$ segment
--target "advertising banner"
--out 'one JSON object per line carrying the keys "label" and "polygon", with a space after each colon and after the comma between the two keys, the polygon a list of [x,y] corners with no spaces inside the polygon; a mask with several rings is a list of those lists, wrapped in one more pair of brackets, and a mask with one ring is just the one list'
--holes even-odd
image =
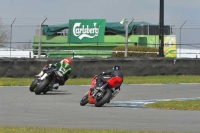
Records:
{"label": "advertising banner", "polygon": [[104,36],[106,20],[104,19],[78,19],[74,20],[69,20],[69,25],[68,38],[68,42],[71,43],[80,43],[85,42],[83,43],[92,42],[104,42]]}
{"label": "advertising banner", "polygon": [[177,57],[177,53],[176,40],[176,36],[174,35],[165,35],[164,38],[164,53],[165,57],[169,57],[176,58]]}

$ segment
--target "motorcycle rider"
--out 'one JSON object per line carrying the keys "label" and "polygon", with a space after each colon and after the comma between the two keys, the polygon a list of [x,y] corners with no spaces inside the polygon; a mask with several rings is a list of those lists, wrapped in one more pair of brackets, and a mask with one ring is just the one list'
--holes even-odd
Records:
{"label": "motorcycle rider", "polygon": [[[108,80],[113,77],[121,77],[123,79],[123,75],[122,70],[120,66],[115,65],[112,69],[105,72],[103,72],[97,77],[96,82],[96,88],[90,88],[91,92],[92,91],[95,89],[100,89],[101,85],[100,85],[102,81],[104,83]],[[119,93],[120,89],[122,83],[117,87],[115,88],[116,92],[115,90],[115,94],[113,94],[113,98],[114,97]],[[123,80],[121,81],[123,82]]]}
{"label": "motorcycle rider", "polygon": [[49,69],[53,68],[60,72],[63,76],[63,79],[60,80],[59,85],[64,85],[65,83],[68,79],[71,72],[71,65],[70,67],[71,63],[71,59],[69,58],[65,58],[59,62],[58,63],[45,65],[45,66],[41,72],[37,75],[35,75],[41,77],[38,79],[43,80],[45,79],[47,75],[46,71]]}

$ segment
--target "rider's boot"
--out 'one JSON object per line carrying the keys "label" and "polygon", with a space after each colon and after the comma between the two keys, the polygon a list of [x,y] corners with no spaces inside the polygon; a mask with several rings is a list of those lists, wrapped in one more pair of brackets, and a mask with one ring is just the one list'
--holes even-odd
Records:
{"label": "rider's boot", "polygon": [[53,86],[53,89],[58,89],[59,85],[59,83],[55,83]]}
{"label": "rider's boot", "polygon": [[40,78],[38,79],[43,80],[47,77],[47,73],[46,73]]}
{"label": "rider's boot", "polygon": [[36,76],[36,77],[40,77],[45,73],[42,71],[37,75]]}

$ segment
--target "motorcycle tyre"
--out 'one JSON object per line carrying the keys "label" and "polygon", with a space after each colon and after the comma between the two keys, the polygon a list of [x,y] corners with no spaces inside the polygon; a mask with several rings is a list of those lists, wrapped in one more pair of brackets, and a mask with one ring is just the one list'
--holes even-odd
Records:
{"label": "motorcycle tyre", "polygon": [[99,101],[95,103],[96,108],[97,107],[101,107],[102,106],[109,101],[112,95],[112,93],[110,89],[107,89],[106,93],[103,98]]}
{"label": "motorcycle tyre", "polygon": [[56,90],[60,87],[56,87],[53,89],[57,89]]}
{"label": "motorcycle tyre", "polygon": [[49,91],[45,89],[44,91],[43,89],[43,94],[45,94]]}
{"label": "motorcycle tyre", "polygon": [[35,93],[37,95],[41,94],[48,85],[49,84],[49,80],[48,79],[44,79],[36,88]]}
{"label": "motorcycle tyre", "polygon": [[[88,102],[88,95],[86,95],[81,99],[80,104],[82,106],[86,105]],[[85,96],[86,98],[83,100],[83,99]]]}
{"label": "motorcycle tyre", "polygon": [[38,81],[39,80],[35,79],[30,86],[29,89],[31,92],[34,92],[35,87],[36,88]]}

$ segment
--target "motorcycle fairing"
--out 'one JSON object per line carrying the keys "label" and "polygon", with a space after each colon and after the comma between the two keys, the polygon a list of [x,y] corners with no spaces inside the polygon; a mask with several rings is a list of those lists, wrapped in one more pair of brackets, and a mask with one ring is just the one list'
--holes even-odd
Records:
{"label": "motorcycle fairing", "polygon": [[93,104],[97,103],[96,102],[96,99],[91,95],[91,91],[89,91],[88,94],[88,103]]}
{"label": "motorcycle fairing", "polygon": [[122,82],[123,79],[120,77],[114,77],[110,78],[107,82],[111,87],[115,88],[119,86]]}
{"label": "motorcycle fairing", "polygon": [[90,88],[95,88],[96,86],[96,77],[98,76],[94,76],[92,80],[92,84],[91,84]]}

